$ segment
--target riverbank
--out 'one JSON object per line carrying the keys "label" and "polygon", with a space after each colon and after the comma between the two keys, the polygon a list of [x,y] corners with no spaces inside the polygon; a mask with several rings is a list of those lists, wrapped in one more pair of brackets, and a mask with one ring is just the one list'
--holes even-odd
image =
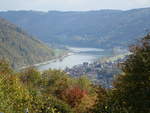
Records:
{"label": "riverbank", "polygon": [[66,51],[64,53],[52,59],[41,63],[37,63],[32,65],[24,66],[18,69],[21,70],[31,67],[36,67],[37,68],[42,65],[47,65],[47,64],[55,62],[59,59],[61,60],[62,59],[70,55],[74,54],[74,53]]}
{"label": "riverbank", "polygon": [[[68,68],[71,68],[75,66],[82,65],[84,63],[92,63],[96,61],[112,62],[123,57],[127,55],[128,53],[124,51],[125,52],[119,52],[113,51],[112,53],[112,50],[105,50],[98,48],[83,48],[73,47],[69,47],[65,50],[68,51],[63,53],[64,54],[59,55],[51,60],[46,61],[41,63],[39,63],[32,65],[23,67],[20,69],[24,69],[28,67],[33,66],[37,68],[38,70],[42,71],[50,69],[66,70],[64,69]],[[115,53],[115,56],[114,54]]]}
{"label": "riverbank", "polygon": [[85,62],[91,63],[97,59],[103,56],[108,56],[108,51],[98,48],[84,48],[74,47],[70,47],[66,49],[69,51],[68,55],[64,57],[59,59],[55,59],[54,61],[47,62],[47,64],[39,66],[38,67],[39,70],[44,71],[42,70],[52,69],[65,70],[67,68],[71,68],[75,66],[83,64]]}

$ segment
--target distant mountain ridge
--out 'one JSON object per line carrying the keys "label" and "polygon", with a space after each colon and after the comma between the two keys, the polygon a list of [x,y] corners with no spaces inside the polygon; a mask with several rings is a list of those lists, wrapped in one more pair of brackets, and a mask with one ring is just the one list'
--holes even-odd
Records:
{"label": "distant mountain ridge", "polygon": [[0,16],[1,16],[18,25],[27,31],[31,34],[38,37],[40,40],[53,44],[58,44],[76,46],[94,47],[111,48],[116,46],[120,46],[125,47],[137,39],[141,37],[147,33],[150,32],[150,8],[143,8],[141,9],[136,9],[124,11],[118,10],[102,10],[98,11],[76,12],[67,12],[51,11],[47,12],[25,11],[14,11],[0,12]]}
{"label": "distant mountain ridge", "polygon": [[23,66],[31,65],[37,63],[43,62],[51,59],[54,58],[55,54],[53,50],[53,49],[50,48],[43,43],[36,39],[30,36],[21,29],[15,25],[1,18],[0,19],[0,59],[4,58],[10,61],[12,67],[16,68],[20,68]]}

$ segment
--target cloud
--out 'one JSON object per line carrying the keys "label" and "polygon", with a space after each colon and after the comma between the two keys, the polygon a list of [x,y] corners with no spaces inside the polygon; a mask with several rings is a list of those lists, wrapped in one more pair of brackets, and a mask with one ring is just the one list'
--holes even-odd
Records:
{"label": "cloud", "polygon": [[150,0],[134,0],[136,3],[145,5],[150,3]]}

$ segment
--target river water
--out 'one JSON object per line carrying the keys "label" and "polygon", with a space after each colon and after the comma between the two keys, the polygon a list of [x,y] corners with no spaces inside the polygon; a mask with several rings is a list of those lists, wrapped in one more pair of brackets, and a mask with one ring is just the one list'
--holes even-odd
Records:
{"label": "river water", "polygon": [[110,53],[103,50],[104,49],[94,48],[80,48],[74,47],[70,47],[68,48],[70,52],[69,55],[63,58],[50,61],[45,64],[38,66],[38,69],[42,71],[42,70],[53,69],[57,69],[64,70],[66,67],[71,68],[76,65],[79,65],[85,63],[83,62],[87,62],[89,63],[93,62],[99,58],[102,57],[111,55],[110,54]]}

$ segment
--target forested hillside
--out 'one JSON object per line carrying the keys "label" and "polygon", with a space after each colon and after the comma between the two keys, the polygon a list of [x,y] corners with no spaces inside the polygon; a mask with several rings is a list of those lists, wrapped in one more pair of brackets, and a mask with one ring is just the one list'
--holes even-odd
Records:
{"label": "forested hillside", "polygon": [[1,16],[20,26],[31,34],[35,36],[39,37],[40,40],[51,43],[52,44],[58,44],[75,46],[98,47],[108,48],[116,46],[121,46],[126,47],[130,44],[128,43],[133,43],[133,40],[138,39],[145,35],[146,33],[150,31],[150,20],[149,22],[150,14],[150,8],[146,8],[142,9],[137,9],[124,11],[118,10],[102,10],[98,11],[76,12],[67,12],[51,11],[47,12],[25,11],[14,11],[0,12],[0,16]]}
{"label": "forested hillside", "polygon": [[14,68],[18,68],[25,65],[29,65],[31,64],[43,62],[50,59],[54,58],[55,54],[54,51],[44,44],[36,39],[30,36],[21,29],[3,19],[0,18],[0,57],[1,59],[4,58],[8,60]]}

